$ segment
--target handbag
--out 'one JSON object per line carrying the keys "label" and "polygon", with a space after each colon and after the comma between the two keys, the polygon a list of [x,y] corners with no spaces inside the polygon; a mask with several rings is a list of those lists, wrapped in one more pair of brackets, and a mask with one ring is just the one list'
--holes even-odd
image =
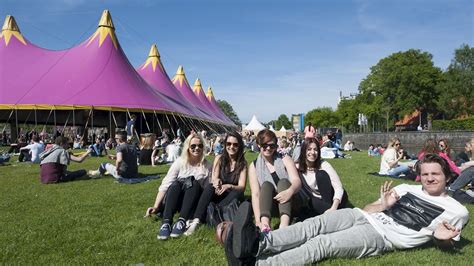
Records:
{"label": "handbag", "polygon": [[214,227],[224,221],[233,221],[233,219],[238,208],[239,203],[237,199],[233,199],[229,204],[222,206],[213,202],[212,202],[208,205],[207,212],[206,221],[207,225]]}

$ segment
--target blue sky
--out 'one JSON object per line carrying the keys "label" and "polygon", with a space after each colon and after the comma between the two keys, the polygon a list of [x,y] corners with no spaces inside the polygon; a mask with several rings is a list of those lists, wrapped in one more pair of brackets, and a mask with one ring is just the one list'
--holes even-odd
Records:
{"label": "blue sky", "polygon": [[3,19],[8,13],[15,17],[24,36],[30,41],[42,47],[55,50],[68,48],[82,42],[94,32],[103,9],[110,9],[118,38],[130,62],[136,67],[144,62],[151,44],[156,43],[168,74],[173,77],[178,65],[183,65],[190,83],[199,77],[205,88],[212,85],[216,98],[227,100],[233,106],[242,122],[247,123],[254,113],[263,122],[275,119],[281,114],[305,113],[317,107],[328,106],[336,108],[340,90],[345,95],[356,92],[360,82],[380,59],[396,52],[415,48],[431,53],[436,66],[445,69],[453,57],[453,51],[464,43],[474,46],[474,2],[467,0],[423,0],[375,1],[245,0],[160,0],[104,0],[100,1],[74,0],[46,0],[42,1],[2,0],[0,14]]}

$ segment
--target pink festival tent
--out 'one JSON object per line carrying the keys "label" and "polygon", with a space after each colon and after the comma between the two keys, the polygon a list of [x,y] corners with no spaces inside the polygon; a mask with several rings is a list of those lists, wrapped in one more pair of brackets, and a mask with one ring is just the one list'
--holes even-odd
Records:
{"label": "pink festival tent", "polygon": [[201,83],[199,79],[196,79],[195,83],[193,87],[193,91],[197,97],[201,102],[209,111],[213,113],[223,121],[228,122],[230,121],[223,113],[219,108],[216,109],[211,103],[206,96],[202,87]]}
{"label": "pink festival tent", "polygon": [[209,86],[206,94],[206,98],[207,98],[210,104],[213,109],[217,114],[221,114],[221,116],[223,116],[226,121],[233,124],[232,120],[229,119],[223,112],[218,105],[214,97],[214,95],[211,87]]}
{"label": "pink festival tent", "polygon": [[206,120],[215,120],[214,116],[207,115],[206,113],[195,108],[191,104],[177,89],[171,81],[167,73],[162,64],[158,50],[155,44],[153,44],[150,50],[148,57],[144,63],[137,69],[137,71],[145,81],[146,81],[159,92],[164,94],[179,103],[191,113],[192,113],[196,116]]}
{"label": "pink festival tent", "polygon": [[199,100],[192,90],[186,77],[183,66],[180,65],[175,75],[172,80],[173,84],[177,89],[188,101],[193,107],[197,108],[207,114],[208,116],[213,117],[213,119],[221,121],[221,118],[215,114],[213,110],[211,110]]}
{"label": "pink festival tent", "polygon": [[13,17],[7,15],[0,37],[0,109],[49,109],[62,110],[87,109],[121,111],[139,111],[181,115],[214,123],[231,125],[227,119],[223,120],[209,111],[206,116],[190,107],[166,82],[151,85],[141,77],[129,62],[118,41],[110,14],[106,9],[101,18],[97,29],[93,35],[81,44],[65,50],[55,51],[44,49],[33,44],[23,37]]}

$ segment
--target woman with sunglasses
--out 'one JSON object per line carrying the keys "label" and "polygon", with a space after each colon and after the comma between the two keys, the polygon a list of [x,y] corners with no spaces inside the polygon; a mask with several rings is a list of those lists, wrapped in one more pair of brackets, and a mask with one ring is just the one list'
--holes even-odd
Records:
{"label": "woman with sunglasses", "polygon": [[301,184],[296,167],[292,159],[288,156],[279,156],[277,152],[277,138],[274,132],[264,129],[257,134],[257,143],[260,149],[260,152],[257,158],[249,167],[249,179],[251,191],[252,205],[257,227],[258,225],[263,232],[271,231],[271,218],[272,206],[278,204],[280,219],[280,228],[286,227],[290,224],[292,213],[292,197],[299,191]]}
{"label": "woman with sunglasses", "polygon": [[194,218],[185,234],[186,235],[192,235],[201,222],[205,220],[205,216],[208,206],[211,201],[219,204],[219,206],[227,206],[233,199],[243,200],[246,183],[247,164],[244,155],[244,146],[242,138],[237,132],[229,132],[224,139],[224,146],[223,153],[215,158],[212,173],[212,182],[205,185],[194,214]]}
{"label": "woman with sunglasses", "polygon": [[401,143],[400,141],[396,136],[389,141],[387,148],[383,153],[381,160],[379,175],[387,175],[392,177],[399,178],[401,174],[406,174],[410,172],[410,167],[405,164],[399,164],[399,162],[402,158],[404,153],[400,152]]}
{"label": "woman with sunglasses", "polygon": [[[211,169],[211,164],[206,161],[204,157],[204,150],[205,142],[201,135],[195,134],[191,134],[185,140],[182,154],[171,166],[167,174],[160,185],[154,206],[147,209],[146,216],[156,213],[159,207],[163,202],[165,198],[162,224],[157,237],[160,241],[171,237],[178,237],[182,235],[186,228],[186,222],[194,211],[195,203],[199,199],[202,189],[208,182]],[[173,216],[180,205],[179,218],[172,228]]]}
{"label": "woman with sunglasses", "polygon": [[320,215],[326,212],[333,211],[345,207],[347,203],[347,195],[344,190],[338,174],[330,164],[326,161],[322,161],[320,155],[320,143],[314,138],[307,138],[302,145],[302,151],[298,163],[298,170],[300,174],[300,178],[302,183],[302,191],[308,201],[309,212],[303,215],[309,217]]}
{"label": "woman with sunglasses", "polygon": [[438,147],[440,151],[446,155],[453,161],[455,160],[455,153],[451,148],[447,139],[442,139],[438,141]]}

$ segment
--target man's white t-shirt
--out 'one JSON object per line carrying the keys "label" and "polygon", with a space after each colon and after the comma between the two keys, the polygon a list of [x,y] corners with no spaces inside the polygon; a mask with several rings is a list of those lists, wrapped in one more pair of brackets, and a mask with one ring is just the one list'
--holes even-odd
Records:
{"label": "man's white t-shirt", "polygon": [[[401,198],[390,208],[384,211],[370,214],[363,212],[366,217],[374,228],[382,235],[389,244],[398,249],[405,249],[419,246],[431,240],[433,232],[439,224],[445,221],[457,228],[460,229],[466,224],[469,218],[468,210],[456,200],[449,196],[431,196],[424,192],[421,185],[411,185],[403,184],[393,188]],[[452,240],[459,241],[460,234]]]}

